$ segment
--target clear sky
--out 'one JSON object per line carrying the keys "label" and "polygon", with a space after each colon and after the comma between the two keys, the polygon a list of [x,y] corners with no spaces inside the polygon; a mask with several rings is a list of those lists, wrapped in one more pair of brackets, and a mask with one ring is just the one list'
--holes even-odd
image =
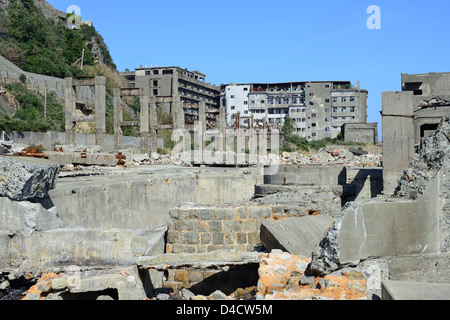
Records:
{"label": "clear sky", "polygon": [[[169,0],[165,1],[143,0],[46,0],[56,8],[65,12],[70,5],[77,5],[81,11],[82,20],[91,20],[104,38],[119,71],[144,66],[178,66],[207,74],[206,81],[218,85],[225,83],[277,82],[331,80],[347,80],[356,85],[357,81],[361,81],[361,88],[369,90],[368,111],[368,122],[378,122],[381,133],[381,92],[386,91],[401,91],[401,73],[450,72],[450,0],[342,0],[338,1],[268,0]],[[374,12],[366,13],[371,4],[380,8],[380,29],[368,29],[367,22]]]}

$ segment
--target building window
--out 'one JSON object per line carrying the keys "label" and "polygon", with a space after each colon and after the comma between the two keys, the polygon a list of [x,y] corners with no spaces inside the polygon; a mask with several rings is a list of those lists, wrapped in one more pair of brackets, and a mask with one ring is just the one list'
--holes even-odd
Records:
{"label": "building window", "polygon": [[312,134],[312,137],[316,137],[317,135],[314,131]]}
{"label": "building window", "polygon": [[243,88],[244,91],[248,91],[248,88],[244,87],[246,88]]}
{"label": "building window", "polygon": [[350,107],[350,112],[355,112],[355,107]]}
{"label": "building window", "polygon": [[317,116],[316,113],[312,113],[311,116],[312,117],[316,117]]}
{"label": "building window", "polygon": [[292,104],[298,104],[298,98],[292,98]]}
{"label": "building window", "polygon": [[231,95],[231,97],[229,98],[234,99],[235,97],[235,95]]}
{"label": "building window", "polygon": [[325,130],[325,132],[330,132],[330,128],[328,127],[326,127]]}
{"label": "building window", "polygon": [[326,86],[325,84],[325,88],[329,88],[331,86],[327,84]]}
{"label": "building window", "polygon": [[235,106],[231,106],[231,110],[235,110]]}
{"label": "building window", "polygon": [[158,80],[154,80],[153,82],[153,86],[157,87],[158,85]]}
{"label": "building window", "polygon": [[342,110],[342,112],[347,112],[347,108],[345,107],[343,107]]}
{"label": "building window", "polygon": [[338,120],[338,117],[332,117],[333,120]]}
{"label": "building window", "polygon": [[330,99],[325,99],[325,102],[328,103],[330,102]]}
{"label": "building window", "polygon": [[350,102],[353,102],[357,99],[353,96],[351,97],[350,98]]}
{"label": "building window", "polygon": [[311,125],[313,128],[317,126],[317,124],[316,123],[312,123]]}
{"label": "building window", "polygon": [[150,71],[145,71],[145,75],[150,75],[151,74]]}
{"label": "building window", "polygon": [[341,102],[346,102],[347,100],[347,98],[346,97],[342,97],[341,100]]}
{"label": "building window", "polygon": [[281,104],[281,98],[276,98],[276,104]]}
{"label": "building window", "polygon": [[313,97],[314,95],[314,93],[312,92],[308,94],[310,95],[309,96]]}
{"label": "building window", "polygon": [[329,113],[330,112],[330,108],[325,108],[325,113]]}
{"label": "building window", "polygon": [[325,118],[325,122],[331,122],[331,119],[329,118]]}
{"label": "building window", "polygon": [[265,104],[265,100],[261,100],[261,104]]}
{"label": "building window", "polygon": [[153,95],[156,96],[158,95],[158,89],[154,89],[153,91]]}
{"label": "building window", "polygon": [[244,101],[244,103],[243,101],[244,105],[248,105],[248,101]]}
{"label": "building window", "polygon": [[333,110],[334,113],[337,113],[338,112],[338,108],[336,107],[334,107]]}
{"label": "building window", "polygon": [[333,99],[333,102],[337,102],[338,100],[338,98],[336,97],[331,98]]}
{"label": "building window", "polygon": [[288,98],[284,98],[284,104],[289,104],[290,99]]}
{"label": "building window", "polygon": [[312,101],[309,102],[310,105],[314,105],[314,102]]}
{"label": "building window", "polygon": [[268,100],[268,104],[273,104],[273,98],[269,98]]}

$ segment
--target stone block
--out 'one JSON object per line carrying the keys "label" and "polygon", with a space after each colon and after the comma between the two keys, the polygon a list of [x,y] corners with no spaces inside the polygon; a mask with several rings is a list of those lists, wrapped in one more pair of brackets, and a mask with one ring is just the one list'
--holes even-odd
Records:
{"label": "stone block", "polygon": [[57,178],[59,171],[59,165],[50,161],[42,159],[26,157],[4,157],[0,156],[0,196],[7,197],[15,201],[31,200],[37,198],[43,198],[47,195],[48,191],[55,188]]}
{"label": "stone block", "polygon": [[261,225],[261,231],[260,238],[267,250],[279,249],[288,252],[292,254],[310,257],[315,247],[322,239],[329,225],[333,220],[331,217],[318,215],[320,216],[307,216],[299,218],[287,218],[279,221],[269,220],[263,221]]}

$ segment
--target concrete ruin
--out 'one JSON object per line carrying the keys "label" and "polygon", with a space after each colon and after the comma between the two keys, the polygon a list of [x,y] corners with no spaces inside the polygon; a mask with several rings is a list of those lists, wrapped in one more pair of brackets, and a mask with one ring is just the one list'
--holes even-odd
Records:
{"label": "concrete ruin", "polygon": [[[119,167],[113,154],[102,154],[100,146],[65,145],[81,158],[73,158],[61,152],[48,153],[50,160],[7,156],[0,156],[0,299],[53,300],[89,299],[137,300],[150,299],[206,299],[399,299],[406,297],[421,299],[424,295],[405,295],[405,290],[418,287],[413,283],[428,283],[421,288],[438,289],[445,299],[448,287],[450,236],[448,162],[450,120],[448,115],[442,118],[436,132],[421,141],[419,153],[415,154],[414,93],[406,92],[383,93],[383,163],[363,150],[320,150],[310,158],[296,154],[282,154],[274,172],[268,172],[269,163],[243,161],[241,168],[236,161],[238,154],[235,148],[231,163],[206,163],[203,151],[210,152],[206,145],[206,104],[200,100],[198,135],[202,152],[196,166],[191,163],[174,164],[168,156],[160,166],[144,165]],[[120,147],[120,127],[125,125],[120,116],[121,96],[139,94],[141,101],[141,134],[139,146],[140,155],[131,155],[132,159],[157,160],[154,153],[156,130],[160,129],[155,120],[156,97],[142,89],[115,90],[116,148]],[[95,167],[80,174],[60,171],[61,165],[87,163],[112,163],[101,169]],[[226,159],[225,139],[219,141],[219,152]],[[226,131],[223,113],[219,125],[219,134]],[[68,93],[68,105],[73,112],[75,98]],[[71,122],[96,119],[89,118],[71,117]],[[14,294],[24,284],[28,290]],[[2,147],[10,151],[12,144],[4,143]]]}

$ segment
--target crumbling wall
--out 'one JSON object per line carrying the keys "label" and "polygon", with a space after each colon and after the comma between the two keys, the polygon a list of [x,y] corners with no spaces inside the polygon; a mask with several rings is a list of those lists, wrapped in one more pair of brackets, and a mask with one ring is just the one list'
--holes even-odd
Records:
{"label": "crumbling wall", "polygon": [[439,190],[437,195],[439,200],[442,205],[441,224],[440,228],[441,238],[441,252],[450,252],[450,178],[450,162],[449,158],[450,146],[450,114],[441,119],[438,129],[435,134],[424,141],[422,148],[412,161],[408,169],[406,169],[400,179],[400,184],[396,191],[395,195],[400,198],[413,200],[422,198],[428,184],[438,178],[442,174],[442,185]]}
{"label": "crumbling wall", "polygon": [[449,189],[448,172],[449,164],[448,160],[449,142],[449,117],[444,117],[435,135],[427,139],[424,147],[412,162],[410,168],[406,170],[400,179],[400,185],[394,197],[373,199],[356,201],[347,205],[336,219],[321,242],[313,253],[312,269],[319,273],[328,273],[346,266],[354,266],[364,260],[379,257],[434,253],[434,254],[448,250],[449,244],[449,230],[448,197]]}

